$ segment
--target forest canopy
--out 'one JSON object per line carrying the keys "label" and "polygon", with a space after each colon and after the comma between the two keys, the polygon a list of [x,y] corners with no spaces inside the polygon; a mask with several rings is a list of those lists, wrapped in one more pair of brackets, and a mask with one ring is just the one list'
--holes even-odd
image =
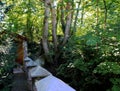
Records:
{"label": "forest canopy", "polygon": [[0,0],[0,45],[2,45],[2,41],[6,41],[2,33],[7,31],[7,38],[9,38],[11,33],[16,33],[26,37],[28,42],[29,54],[31,57],[37,56],[37,57],[44,53],[47,65],[52,70],[54,74],[62,79],[78,91],[120,91],[120,1],[118,0],[18,0]]}

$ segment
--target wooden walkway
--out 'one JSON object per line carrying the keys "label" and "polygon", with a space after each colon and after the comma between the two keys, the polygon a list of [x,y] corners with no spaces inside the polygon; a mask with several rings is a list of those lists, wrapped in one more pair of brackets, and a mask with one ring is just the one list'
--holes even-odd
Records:
{"label": "wooden walkway", "polygon": [[14,69],[14,77],[12,89],[11,91],[29,91],[28,88],[27,82],[27,78],[25,74],[22,70],[21,68],[16,68],[18,69]]}

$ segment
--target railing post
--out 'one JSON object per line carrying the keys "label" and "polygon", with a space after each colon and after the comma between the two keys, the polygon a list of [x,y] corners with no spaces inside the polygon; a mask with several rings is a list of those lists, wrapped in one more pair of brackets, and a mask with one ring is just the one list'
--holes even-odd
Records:
{"label": "railing post", "polygon": [[23,43],[24,55],[24,60],[27,56],[28,58],[28,47],[27,49],[28,45],[27,47],[27,41],[24,40]]}

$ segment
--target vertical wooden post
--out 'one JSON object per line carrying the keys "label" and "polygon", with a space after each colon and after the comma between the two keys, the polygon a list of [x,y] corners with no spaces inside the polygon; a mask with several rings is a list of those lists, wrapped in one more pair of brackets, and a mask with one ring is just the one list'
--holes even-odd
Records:
{"label": "vertical wooden post", "polygon": [[23,43],[23,47],[24,53],[23,60],[24,70],[27,71],[27,68],[26,68],[24,59],[27,57],[28,57],[28,50],[27,45],[27,41],[24,40]]}
{"label": "vertical wooden post", "polygon": [[27,44],[27,40],[26,42],[24,39],[23,44],[24,55],[23,59],[27,57],[28,57],[28,51]]}

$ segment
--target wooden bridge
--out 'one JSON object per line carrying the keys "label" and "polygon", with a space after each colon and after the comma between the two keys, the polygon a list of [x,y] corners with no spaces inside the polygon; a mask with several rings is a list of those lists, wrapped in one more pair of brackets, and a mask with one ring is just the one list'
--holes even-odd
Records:
{"label": "wooden bridge", "polygon": [[53,74],[49,72],[49,71],[42,67],[44,61],[42,60],[44,60],[42,56],[38,59],[40,60],[35,60],[35,61],[28,57],[27,52],[27,42],[25,41],[23,41],[22,50],[23,48],[22,52],[23,54],[22,58],[23,56],[22,64],[24,65],[18,65],[18,67],[13,69],[14,77],[13,85],[12,87],[12,91],[77,91],[75,90],[67,84],[63,82],[63,81],[56,77],[52,75]]}

